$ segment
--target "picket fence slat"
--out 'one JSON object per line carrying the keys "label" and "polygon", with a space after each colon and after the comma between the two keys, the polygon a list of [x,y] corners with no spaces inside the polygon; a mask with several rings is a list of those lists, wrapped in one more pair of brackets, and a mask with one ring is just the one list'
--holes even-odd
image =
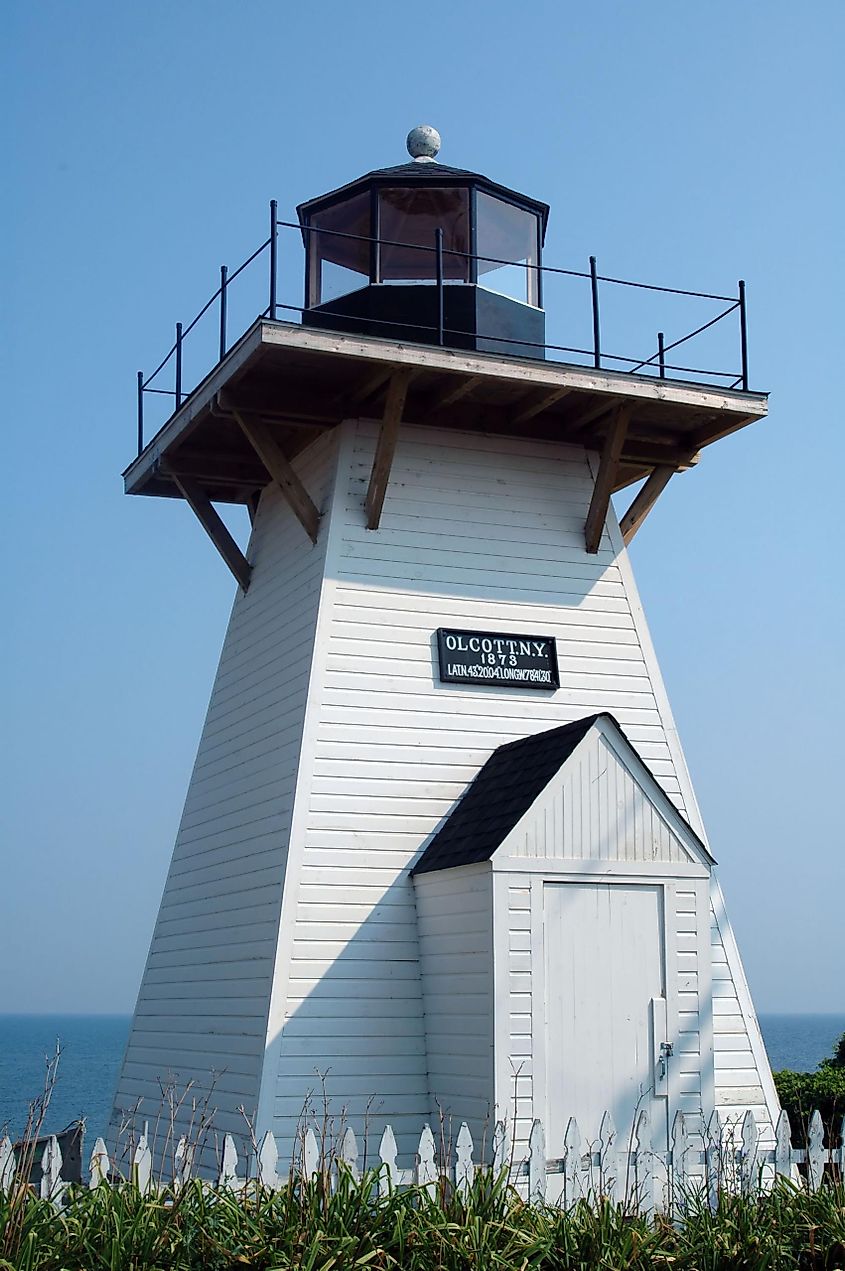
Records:
{"label": "picket fence slat", "polygon": [[41,1199],[54,1200],[58,1198],[61,1187],[61,1176],[62,1156],[56,1136],[51,1136],[48,1140],[43,1153],[41,1162],[42,1174],[40,1185],[40,1193]]}
{"label": "picket fence slat", "polygon": [[648,1109],[644,1106],[637,1117],[635,1133],[636,1153],[636,1199],[639,1212],[646,1216],[653,1215],[655,1208],[654,1154],[653,1150],[651,1121]]}
{"label": "picket fence slat", "polygon": [[346,1128],[342,1139],[339,1157],[348,1170],[353,1180],[357,1180],[361,1177],[358,1164],[359,1152],[357,1140],[354,1131],[351,1126]]}
{"label": "picket fence slat", "polygon": [[808,1145],[806,1157],[809,1186],[812,1191],[817,1191],[821,1183],[825,1161],[825,1150],[823,1146],[824,1129],[821,1116],[818,1110],[815,1110],[810,1119],[808,1131]]}
{"label": "picket fence slat", "polygon": [[604,1113],[601,1123],[599,1136],[600,1146],[600,1192],[614,1202],[619,1201],[619,1155],[617,1145],[617,1130],[610,1111]]}
{"label": "picket fence slat", "polygon": [[581,1194],[581,1134],[575,1118],[571,1117],[568,1122],[564,1137],[564,1202],[569,1205],[579,1198]]}
{"label": "picket fence slat", "polygon": [[465,1196],[469,1191],[474,1180],[475,1170],[472,1159],[474,1147],[472,1138],[467,1123],[462,1122],[456,1144],[455,1175],[455,1184],[459,1193]]}
{"label": "picket fence slat", "polygon": [[110,1164],[107,1147],[102,1137],[98,1137],[94,1144],[89,1163],[89,1186],[92,1190],[101,1184],[108,1182],[110,1175]]}
{"label": "picket fence slat", "polygon": [[0,1191],[8,1193],[14,1180],[16,1165],[14,1149],[11,1139],[6,1135],[0,1141]]}
{"label": "picket fence slat", "polygon": [[529,1138],[529,1199],[534,1200],[541,1200],[545,1198],[546,1192],[546,1155],[545,1134],[542,1122],[538,1119],[534,1119]]}
{"label": "picket fence slat", "polygon": [[174,1183],[177,1188],[184,1187],[191,1177],[195,1152],[195,1145],[189,1143],[186,1136],[182,1135],[178,1141],[175,1153],[175,1172]]}
{"label": "picket fence slat", "polygon": [[224,1136],[220,1170],[218,1177],[218,1186],[224,1189],[231,1189],[236,1187],[239,1181],[237,1171],[238,1158],[236,1145],[233,1136],[228,1133]]}
{"label": "picket fence slat", "polygon": [[320,1167],[321,1153],[314,1130],[309,1126],[305,1134],[303,1152],[303,1177],[309,1181],[317,1175]]}
{"label": "picket fence slat", "polygon": [[268,1130],[263,1137],[258,1151],[258,1179],[267,1188],[277,1188],[280,1182],[277,1169],[278,1165],[278,1147],[274,1136]]}
{"label": "picket fence slat", "polygon": [[392,1126],[387,1125],[382,1136],[379,1149],[379,1155],[382,1167],[380,1174],[380,1194],[387,1195],[393,1187],[398,1186],[400,1181],[397,1163],[398,1150]]}
{"label": "picket fence slat", "polygon": [[149,1190],[152,1179],[153,1158],[148,1139],[148,1125],[145,1123],[143,1132],[138,1141],[132,1156],[131,1172],[136,1185],[141,1192],[145,1193]]}
{"label": "picket fence slat", "polygon": [[691,1170],[692,1143],[686,1116],[679,1110],[674,1117],[672,1136],[672,1158],[671,1181],[673,1217],[677,1218],[681,1216],[686,1198],[690,1191],[694,1177]]}
{"label": "picket fence slat", "polygon": [[759,1137],[757,1124],[752,1112],[748,1110],[743,1119],[741,1133],[741,1140],[740,1181],[743,1194],[748,1195],[753,1194],[758,1174],[758,1155]]}
{"label": "picket fence slat", "polygon": [[436,1151],[434,1136],[430,1126],[426,1124],[422,1132],[417,1155],[415,1175],[415,1181],[417,1185],[426,1189],[430,1195],[434,1194],[439,1173],[435,1159]]}
{"label": "picket fence slat", "polygon": [[793,1175],[793,1162],[791,1140],[791,1129],[786,1111],[781,1110],[775,1128],[775,1142],[774,1165],[776,1175],[792,1179]]}
{"label": "picket fence slat", "polygon": [[[647,1107],[638,1113],[630,1143],[621,1146],[611,1113],[602,1116],[597,1138],[584,1135],[574,1116],[568,1119],[559,1157],[549,1156],[545,1125],[535,1118],[522,1156],[516,1149],[510,1126],[501,1120],[495,1124],[489,1161],[474,1160],[475,1147],[468,1123],[462,1122],[454,1143],[444,1139],[439,1160],[435,1135],[430,1124],[423,1125],[412,1163],[402,1167],[392,1125],[384,1126],[377,1153],[379,1194],[386,1195],[393,1188],[416,1185],[434,1195],[441,1179],[465,1195],[480,1171],[503,1175],[530,1201],[570,1205],[582,1198],[606,1197],[649,1216],[659,1211],[679,1221],[689,1194],[702,1190],[713,1208],[724,1191],[754,1196],[770,1188],[777,1177],[785,1177],[817,1192],[828,1170],[845,1172],[845,1116],[840,1126],[839,1147],[824,1147],[824,1124],[817,1110],[809,1120],[807,1149],[793,1149],[791,1127],[786,1112],[780,1112],[772,1140],[764,1140],[751,1110],[728,1123],[716,1112],[701,1133],[698,1121],[678,1110],[672,1121],[669,1149],[654,1144],[655,1131]],[[290,1175],[280,1176],[278,1146],[269,1130],[242,1163],[232,1134],[223,1136],[215,1185],[235,1192],[247,1187],[251,1169],[260,1186],[280,1189]],[[301,1156],[294,1168],[308,1181],[322,1175],[335,1187],[342,1167],[356,1180],[361,1176],[359,1141],[352,1126],[346,1126],[338,1145],[329,1149],[310,1125],[301,1139]],[[129,1155],[129,1178],[142,1192],[183,1187],[194,1174],[198,1148],[183,1135],[174,1150],[172,1177],[168,1179],[163,1168],[153,1177],[154,1150],[146,1122]],[[48,1137],[40,1158],[39,1196],[60,1208],[67,1202],[69,1184],[62,1179],[62,1154],[56,1136]],[[97,1138],[89,1159],[88,1186],[121,1185],[103,1138]],[[20,1162],[10,1137],[0,1138],[0,1191],[8,1193],[15,1183],[16,1170],[32,1162],[31,1152]]]}

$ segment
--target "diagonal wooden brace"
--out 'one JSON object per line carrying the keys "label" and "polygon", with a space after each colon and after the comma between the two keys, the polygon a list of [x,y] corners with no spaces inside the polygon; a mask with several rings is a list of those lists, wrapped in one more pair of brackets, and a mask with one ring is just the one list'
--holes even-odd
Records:
{"label": "diagonal wooden brace", "polygon": [[475,375],[468,377],[453,387],[439,398],[434,400],[431,407],[432,412],[441,411],[455,404],[466,396],[470,395],[473,391],[483,380],[482,376]]}
{"label": "diagonal wooden brace", "polygon": [[399,429],[407,395],[409,382],[414,372],[412,368],[403,368],[396,371],[391,379],[387,394],[382,422],[378,437],[366,500],[367,528],[373,530],[378,528],[398,438]]}
{"label": "diagonal wooden brace", "polygon": [[597,553],[607,514],[621,454],[627,431],[631,408],[626,402],[618,406],[610,423],[605,437],[592,497],[585,526],[585,541],[586,551],[591,554]]}
{"label": "diagonal wooden brace", "polygon": [[245,412],[233,411],[235,418],[261,460],[269,475],[278,485],[312,542],[316,542],[319,528],[320,514],[302,482],[276,441],[268,427],[257,418]]}
{"label": "diagonal wooden brace", "polygon": [[171,478],[201,523],[206,532],[242,589],[246,591],[250,582],[252,567],[246,559],[206,494],[194,479],[171,471]]}
{"label": "diagonal wooden brace", "polygon": [[510,416],[509,420],[510,426],[517,426],[527,422],[547,409],[556,402],[569,395],[573,390],[568,387],[561,387],[546,391],[538,395],[531,395],[525,402],[518,406]]}
{"label": "diagonal wooden brace", "polygon": [[630,506],[620,520],[620,528],[625,544],[629,544],[676,470],[675,465],[661,465],[655,467],[633,500]]}
{"label": "diagonal wooden brace", "polygon": [[392,372],[391,368],[380,365],[366,377],[354,391],[346,391],[336,396],[334,400],[340,413],[347,416],[355,412],[377,395],[390,379]]}

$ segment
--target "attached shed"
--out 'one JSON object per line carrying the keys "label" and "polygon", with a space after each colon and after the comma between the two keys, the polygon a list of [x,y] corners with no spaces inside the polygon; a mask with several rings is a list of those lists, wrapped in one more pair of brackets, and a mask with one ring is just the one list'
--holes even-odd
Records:
{"label": "attached shed", "polygon": [[638,1109],[649,1106],[656,1146],[680,1109],[700,1128],[715,1107],[710,932],[710,854],[646,766],[611,715],[602,713],[501,746],[494,752],[426,848],[413,871],[420,937],[431,1107],[471,1121],[472,1132],[482,1136],[493,1120],[507,1118],[520,1145],[526,1142],[533,1117],[544,1121],[549,1151],[563,1140],[569,1118],[574,1115],[585,1138],[597,1138],[603,1113],[610,1111],[620,1136],[627,1136]]}

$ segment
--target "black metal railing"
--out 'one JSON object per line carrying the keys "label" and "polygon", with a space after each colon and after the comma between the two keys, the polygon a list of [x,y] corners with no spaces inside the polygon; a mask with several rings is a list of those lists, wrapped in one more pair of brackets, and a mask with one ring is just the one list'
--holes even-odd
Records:
{"label": "black metal railing", "polygon": [[[531,351],[583,357],[597,369],[612,364],[630,374],[655,373],[662,380],[679,377],[696,382],[722,381],[723,387],[748,391],[747,314],[745,281],[740,280],[736,297],[640,282],[600,275],[595,256],[590,256],[588,272],[504,259],[445,248],[442,229],[436,229],[434,243],[431,247],[310,226],[305,232],[310,235],[329,235],[384,246],[434,253],[434,284],[437,289],[436,325],[355,316],[355,324],[371,322],[381,330],[392,325],[406,332],[409,327],[430,333],[441,347],[449,337],[470,337],[525,348],[528,357]],[[537,295],[542,304],[544,276],[583,279],[590,283],[592,344],[588,348],[549,342],[540,343],[446,328],[444,258],[446,254],[496,267],[511,267],[537,271]],[[270,201],[269,235],[243,263],[230,274],[226,265],[220,265],[220,285],[188,325],[176,322],[174,343],[152,373],[137,372],[137,446],[139,455],[144,447],[145,395],[172,397],[177,411],[189,395],[183,387],[183,353],[185,340],[219,300],[217,340],[218,363],[224,359],[230,347],[228,339],[230,287],[252,264],[269,251],[268,304],[242,328],[242,335],[257,317],[278,320],[279,311],[302,317],[307,307],[278,301],[278,244],[281,230],[303,231],[300,223],[279,221],[277,200]],[[657,331],[656,351],[643,359],[611,353],[603,347],[601,333],[600,284],[664,295],[724,303],[728,307],[685,334],[666,344],[664,331]],[[723,371],[666,362],[666,354],[712,329],[736,312],[739,318],[740,370]],[[173,361],[174,388],[161,388],[154,383]],[[320,314],[331,318],[332,310],[321,303]],[[350,315],[338,312],[336,316],[348,323]]]}

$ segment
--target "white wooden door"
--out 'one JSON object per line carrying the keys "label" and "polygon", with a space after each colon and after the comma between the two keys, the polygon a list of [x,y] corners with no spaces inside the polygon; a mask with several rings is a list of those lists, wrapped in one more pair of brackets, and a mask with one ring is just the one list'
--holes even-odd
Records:
{"label": "white wooden door", "polygon": [[654,1094],[655,1076],[665,1022],[665,952],[662,887],[624,883],[545,883],[544,890],[545,1071],[548,1147],[562,1144],[569,1117],[576,1116],[583,1140],[597,1139],[603,1112],[611,1111],[621,1142],[627,1140],[636,1112],[646,1103],[651,1114],[656,1147],[666,1132],[666,1100]]}

